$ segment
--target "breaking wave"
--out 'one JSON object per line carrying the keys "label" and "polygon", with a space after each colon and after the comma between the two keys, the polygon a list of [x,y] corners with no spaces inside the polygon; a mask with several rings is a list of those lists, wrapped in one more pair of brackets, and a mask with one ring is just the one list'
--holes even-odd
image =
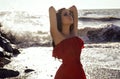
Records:
{"label": "breaking wave", "polygon": [[99,21],[111,21],[120,20],[120,18],[116,17],[109,16],[107,17],[80,17],[77,19],[84,21],[96,20]]}
{"label": "breaking wave", "polygon": [[[108,24],[108,25],[103,26],[105,27],[97,28],[87,27],[80,29],[79,28],[78,34],[84,41],[86,43],[94,43],[109,42],[116,42],[120,41],[120,27],[112,24]],[[47,32],[40,32],[42,31],[34,32],[22,32],[20,33],[19,31],[19,33],[11,31],[5,33],[5,31],[1,31],[3,32],[2,35],[3,36],[7,38],[11,43],[16,44],[20,47],[24,47],[39,46],[49,46],[53,45],[50,43],[52,43],[52,39],[49,33]]]}
{"label": "breaking wave", "polygon": [[84,28],[79,30],[79,35],[83,38],[86,43],[91,42],[97,43],[102,42],[116,42],[120,41],[120,26],[119,26],[112,24],[108,24],[103,26],[102,24],[102,27],[97,28],[87,27]]}
{"label": "breaking wave", "polygon": [[[50,37],[49,26],[49,21],[48,16],[44,15],[33,15],[26,12],[18,12],[20,11],[11,12],[7,11],[9,12],[0,12],[0,21],[2,25],[0,28],[1,35],[7,39],[12,43],[17,45],[20,47],[40,46],[51,46],[52,40],[51,35]],[[101,11],[103,10],[85,10],[84,12],[83,10],[80,17],[80,12],[79,15],[79,20],[80,24],[82,24],[83,28],[79,28],[78,34],[85,42],[86,43],[91,43],[96,42],[94,43],[105,42],[113,42],[120,41],[120,27],[119,20],[120,20],[119,16],[118,11],[120,11],[120,10],[113,10],[115,11],[110,10],[106,11],[106,10]],[[95,27],[91,27],[94,23]],[[79,25],[79,26],[80,27],[82,25]],[[111,11],[113,12],[108,12]],[[115,24],[118,23],[117,25]],[[100,22],[101,20],[102,22]],[[117,16],[114,16],[115,15]],[[102,24],[103,23],[103,26]],[[107,24],[104,24],[105,23]],[[99,26],[101,27],[98,27]]]}

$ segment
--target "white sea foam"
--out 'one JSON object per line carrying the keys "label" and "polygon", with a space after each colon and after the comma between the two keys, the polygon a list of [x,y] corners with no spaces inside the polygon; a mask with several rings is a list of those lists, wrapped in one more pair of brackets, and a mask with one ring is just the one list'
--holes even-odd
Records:
{"label": "white sea foam", "polygon": [[[34,14],[33,12],[33,14],[28,12],[22,11],[16,11],[8,12],[10,11],[6,11],[4,12],[0,12],[0,22],[2,23],[3,27],[1,29],[7,32],[11,31],[11,32],[15,33],[12,35],[21,36],[18,38],[25,38],[26,41],[27,39],[31,42],[35,42],[36,44],[36,42],[43,43],[41,42],[47,43],[51,41],[50,36],[49,28],[50,28],[49,20],[49,16],[47,15]],[[106,27],[110,25],[114,25],[119,27],[120,25],[119,20],[108,21],[96,20],[89,20],[85,21],[79,20],[78,25],[79,30],[80,28],[79,32],[79,36],[80,34],[86,43],[87,41],[88,43],[89,39],[87,36],[87,32],[92,30],[96,31],[94,30],[99,29]],[[80,10],[79,13],[79,17],[82,16],[87,17],[89,16],[96,17],[100,16],[104,17],[108,16],[119,17],[119,13],[118,12],[120,11],[119,9],[117,10],[112,9],[110,10]],[[17,40],[19,41],[23,41],[25,39],[19,39],[21,40]],[[37,41],[33,39],[37,39],[39,41]],[[25,35],[26,34],[28,35]]]}

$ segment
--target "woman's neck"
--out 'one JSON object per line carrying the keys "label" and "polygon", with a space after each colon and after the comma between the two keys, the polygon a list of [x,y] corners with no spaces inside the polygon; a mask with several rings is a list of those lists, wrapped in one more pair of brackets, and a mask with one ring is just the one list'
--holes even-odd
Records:
{"label": "woman's neck", "polygon": [[69,25],[65,25],[62,27],[62,31],[63,35],[67,37],[70,36],[70,29],[69,31],[70,26]]}

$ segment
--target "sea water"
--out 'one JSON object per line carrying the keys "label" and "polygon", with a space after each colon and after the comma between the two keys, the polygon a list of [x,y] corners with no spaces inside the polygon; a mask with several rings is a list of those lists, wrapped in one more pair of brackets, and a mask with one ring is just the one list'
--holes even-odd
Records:
{"label": "sea water", "polygon": [[[0,23],[1,23],[3,27],[1,27],[1,31],[9,32],[9,31],[13,32],[13,35],[15,35],[19,37],[18,41],[22,41],[21,40],[30,44],[31,45],[38,43],[41,45],[42,44],[48,45],[49,42],[51,42],[50,31],[49,15],[39,14],[33,14],[29,12],[25,11],[1,11],[0,14]],[[120,27],[120,19],[119,21],[120,15],[120,9],[84,9],[82,10],[78,10],[78,27],[79,29],[87,27],[92,28],[99,28],[103,27],[103,28],[109,25],[114,25],[118,27]],[[84,33],[85,34],[84,32],[82,36],[84,37]],[[107,21],[106,19],[107,17]],[[20,39],[21,38],[23,39]]]}

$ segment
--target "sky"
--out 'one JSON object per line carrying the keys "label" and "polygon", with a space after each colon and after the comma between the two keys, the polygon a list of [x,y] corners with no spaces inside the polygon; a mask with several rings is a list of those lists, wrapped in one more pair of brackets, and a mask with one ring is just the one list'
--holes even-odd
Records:
{"label": "sky", "polygon": [[119,9],[120,7],[120,0],[0,0],[0,11],[7,10],[17,10],[28,11],[35,12],[44,13],[48,12],[48,10],[50,6],[54,6],[56,10],[57,9],[61,8],[63,7],[68,8],[73,5],[74,5],[79,9]]}

